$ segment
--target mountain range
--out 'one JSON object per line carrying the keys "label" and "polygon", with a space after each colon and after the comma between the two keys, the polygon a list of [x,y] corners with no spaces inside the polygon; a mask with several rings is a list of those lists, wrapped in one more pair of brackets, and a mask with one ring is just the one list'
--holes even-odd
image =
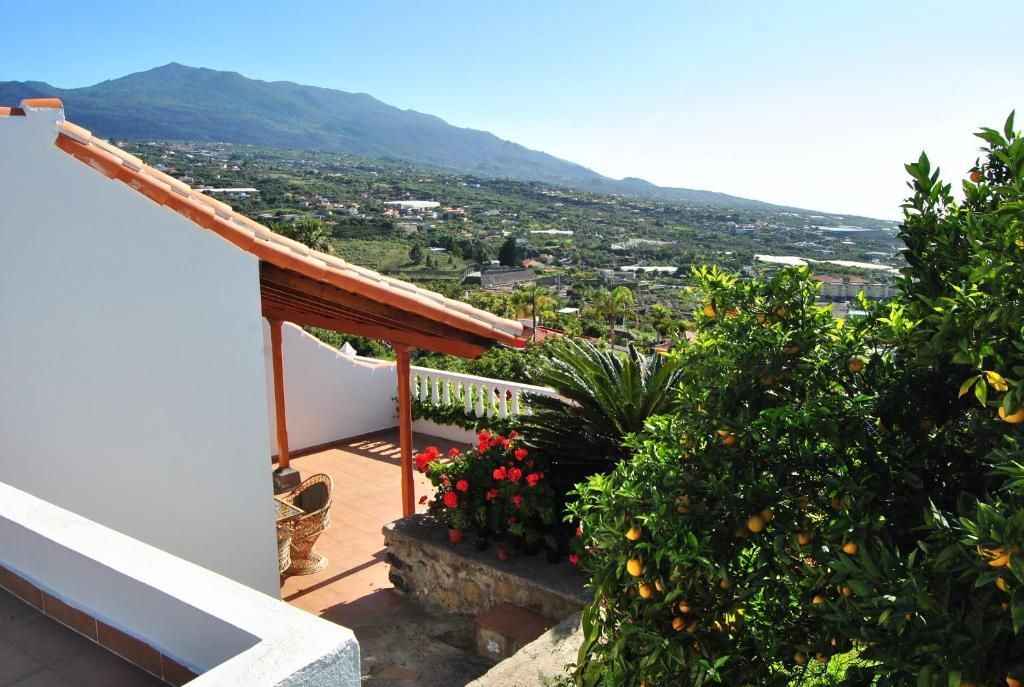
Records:
{"label": "mountain range", "polygon": [[0,81],[0,104],[16,104],[24,97],[61,97],[69,119],[108,139],[214,141],[275,147],[310,149],[396,160],[475,175],[542,182],[587,191],[679,203],[719,206],[724,208],[769,210],[792,209],[711,191],[660,187],[639,178],[611,179],[575,163],[501,139],[489,132],[452,126],[436,116],[394,107],[363,93],[353,93],[280,81],[272,82],[250,79],[237,73],[170,64],[81,88],[60,88],[39,81]]}

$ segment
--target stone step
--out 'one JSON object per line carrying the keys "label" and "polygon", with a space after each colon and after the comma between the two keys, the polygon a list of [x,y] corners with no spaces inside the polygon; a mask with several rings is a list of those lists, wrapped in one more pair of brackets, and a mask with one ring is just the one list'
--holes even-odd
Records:
{"label": "stone step", "polygon": [[535,612],[504,602],[476,617],[474,625],[474,646],[479,654],[495,662],[506,659],[556,625],[556,621]]}

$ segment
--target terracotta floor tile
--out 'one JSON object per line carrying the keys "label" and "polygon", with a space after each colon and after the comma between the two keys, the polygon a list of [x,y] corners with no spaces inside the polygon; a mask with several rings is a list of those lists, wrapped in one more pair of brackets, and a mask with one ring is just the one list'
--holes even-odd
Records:
{"label": "terracotta floor tile", "polygon": [[[334,482],[331,526],[317,541],[317,550],[331,560],[326,569],[313,575],[287,578],[282,586],[282,598],[295,606],[342,624],[351,623],[402,602],[389,581],[382,530],[385,524],[402,517],[400,456],[397,429],[292,460],[292,465],[306,477],[321,471],[330,474]],[[417,434],[414,438],[414,447],[435,445],[445,451],[453,442]],[[417,473],[415,477],[415,497],[430,493],[429,480]],[[426,506],[418,506],[417,510],[422,513]]]}
{"label": "terracotta floor tile", "polygon": [[75,687],[74,683],[71,682],[55,671],[50,668],[45,668],[32,673],[26,677],[12,683],[11,682],[9,687]]}
{"label": "terracotta floor tile", "polygon": [[68,652],[65,659],[50,667],[78,687],[106,687],[112,685],[123,687],[149,687],[157,682],[155,677],[128,663],[99,645],[86,641]]}
{"label": "terracotta floor tile", "polygon": [[6,686],[39,670],[43,665],[39,660],[6,641],[0,640],[0,685]]}
{"label": "terracotta floor tile", "polygon": [[46,665],[62,660],[71,649],[81,641],[87,641],[75,632],[49,617],[37,613],[34,618],[10,628],[4,637],[9,643],[30,654]]}

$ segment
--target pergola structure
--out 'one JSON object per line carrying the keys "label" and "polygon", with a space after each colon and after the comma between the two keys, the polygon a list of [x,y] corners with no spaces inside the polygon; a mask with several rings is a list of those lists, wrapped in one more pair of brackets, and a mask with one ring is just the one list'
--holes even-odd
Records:
{"label": "pergola structure", "polygon": [[224,204],[143,163],[136,157],[96,137],[88,131],[69,122],[59,122],[56,146],[111,178],[116,179],[259,258],[259,282],[262,310],[270,325],[279,468],[288,468],[289,454],[286,422],[281,324],[285,321],[386,341],[396,351],[401,454],[403,511],[407,515],[414,513],[409,350],[417,348],[473,359],[494,345],[525,346],[524,326],[416,286],[348,263],[277,234]]}

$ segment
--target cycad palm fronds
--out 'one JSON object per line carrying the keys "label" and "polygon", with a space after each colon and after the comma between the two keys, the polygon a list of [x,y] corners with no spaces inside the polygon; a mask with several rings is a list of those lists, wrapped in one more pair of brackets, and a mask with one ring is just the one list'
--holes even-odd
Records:
{"label": "cycad palm fronds", "polygon": [[548,343],[549,359],[534,379],[535,383],[555,388],[568,403],[557,398],[533,397],[529,400],[533,414],[523,418],[524,435],[534,448],[548,455],[560,478],[574,480],[609,468],[618,460],[629,454],[623,445],[624,436],[641,430],[648,417],[667,412],[682,373],[674,363],[658,355],[647,355],[632,346],[623,354],[568,337]]}

